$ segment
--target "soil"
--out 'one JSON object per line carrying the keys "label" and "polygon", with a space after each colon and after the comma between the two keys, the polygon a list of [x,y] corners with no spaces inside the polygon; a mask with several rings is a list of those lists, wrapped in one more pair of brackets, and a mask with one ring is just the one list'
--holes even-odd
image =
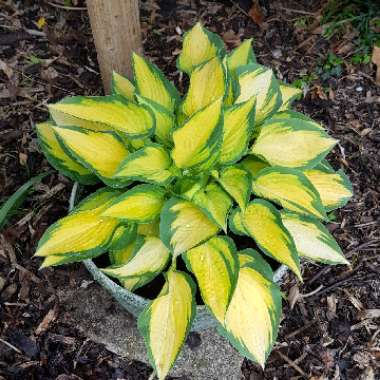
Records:
{"label": "soil", "polygon": [[[380,183],[380,86],[375,81],[375,67],[370,64],[353,66],[346,61],[339,76],[317,77],[305,90],[305,97],[295,107],[322,123],[340,142],[329,157],[335,168],[343,168],[353,183],[355,195],[350,203],[335,215],[336,221],[328,226],[351,262],[352,266],[325,266],[303,263],[304,284],[300,284],[293,276],[287,277],[283,289],[286,295],[280,334],[264,371],[246,359],[242,368],[242,379],[251,380],[268,379],[380,379]],[[26,379],[57,380],[147,379],[152,371],[148,366],[119,357],[80,335],[67,313],[61,313],[55,290],[63,284],[85,284],[91,279],[80,264],[38,271],[40,260],[31,258],[37,242],[48,225],[67,213],[67,202],[72,185],[68,179],[52,171],[26,200],[1,232],[0,259],[0,380]],[[32,176],[51,169],[37,146],[34,123],[47,119],[47,103],[56,101],[67,95],[99,95],[102,91],[95,51],[84,2],[72,0],[73,8],[57,7],[64,1],[8,1],[0,0],[0,176],[1,200],[5,199]],[[254,38],[258,61],[272,67],[280,78],[289,82],[314,71],[330,50],[345,56],[351,47],[352,31],[329,40],[323,38],[317,24],[325,2],[307,0],[265,1],[253,12],[247,13],[245,6],[237,7],[235,2],[193,0],[141,1],[141,20],[145,52],[182,89],[186,84],[174,65],[180,48],[181,34],[200,19],[212,30],[222,35],[229,48],[233,48],[244,38]],[[306,17],[311,18],[311,23],[302,29],[296,21]]]}

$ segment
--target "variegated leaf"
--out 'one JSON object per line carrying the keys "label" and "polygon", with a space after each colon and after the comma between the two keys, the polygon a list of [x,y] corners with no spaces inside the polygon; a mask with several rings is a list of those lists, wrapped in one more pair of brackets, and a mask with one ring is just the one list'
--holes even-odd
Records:
{"label": "variegated leaf", "polygon": [[239,269],[239,265],[237,260],[236,249],[232,240],[226,237],[217,236],[196,247],[189,250],[184,256],[185,261],[188,268],[195,275],[203,299],[206,304],[219,322],[223,324],[226,311],[235,287],[236,282]]}
{"label": "variegated leaf", "polygon": [[133,257],[124,264],[117,264],[101,270],[111,277],[124,280],[122,279],[139,276],[150,276],[151,279],[158,275],[165,267],[169,259],[170,254],[168,250],[158,237],[148,236],[143,238],[143,241],[140,246],[133,255]]}
{"label": "variegated leaf", "polygon": [[268,279],[254,267],[249,265],[245,265],[240,269],[236,287],[232,298],[227,310],[224,325],[226,329],[221,331],[241,354],[250,359],[256,362],[263,367],[268,356],[276,340],[278,331],[281,313],[281,293],[279,287]]}
{"label": "variegated leaf", "polygon": [[218,57],[215,57],[203,64],[193,70],[190,77],[190,82],[189,89],[181,108],[182,112],[188,117],[219,99],[224,97],[226,89],[226,82],[225,71],[222,63]]}
{"label": "variegated leaf", "polygon": [[185,169],[191,169],[201,171],[210,168],[217,160],[221,142],[222,132],[222,99],[218,99],[203,109],[194,114],[191,118],[186,121],[184,125],[176,129],[173,133],[174,148],[171,153],[174,162],[178,168]]}
{"label": "variegated leaf", "polygon": [[273,205],[266,201],[261,199],[256,199],[250,202],[246,209],[242,211],[241,221],[245,229],[263,251],[265,253],[276,260],[286,265],[296,274],[298,278],[302,278],[300,270],[299,258],[297,252],[294,242],[291,236],[284,226],[281,220],[280,214]]}
{"label": "variegated leaf", "polygon": [[255,98],[251,98],[245,102],[229,107],[224,111],[223,133],[220,158],[219,159],[220,163],[226,165],[237,162],[246,152],[254,127],[255,103]]}
{"label": "variegated leaf", "polygon": [[104,210],[102,214],[104,216],[118,219],[124,222],[149,223],[158,218],[165,200],[165,191],[157,186],[144,184],[146,185],[138,185],[127,191],[113,201],[111,205]]}
{"label": "variegated leaf", "polygon": [[339,246],[333,237],[328,231],[326,227],[316,219],[293,213],[286,212],[282,212],[281,215],[283,223],[295,242],[299,255],[314,261],[331,264],[350,264],[345,258]]}
{"label": "variegated leaf", "polygon": [[220,184],[224,189],[238,204],[240,208],[244,209],[248,203],[251,193],[251,185],[252,179],[250,173],[242,168],[235,166],[228,166],[230,167],[223,168],[218,174],[216,178]]}
{"label": "variegated leaf", "polygon": [[129,79],[124,76],[119,74],[114,71],[112,74],[112,93],[118,95],[124,96],[126,98],[131,101],[134,101],[135,88],[134,86]]}
{"label": "variegated leaf", "polygon": [[327,173],[326,170],[312,169],[304,171],[304,173],[310,182],[311,182],[318,192],[321,198],[322,203],[326,210],[329,211],[342,207],[349,201],[353,194],[352,186],[349,180],[343,171],[341,170],[334,172]]}
{"label": "variegated leaf", "polygon": [[255,63],[253,63],[239,68],[237,71],[239,86],[239,95],[235,103],[241,103],[253,97],[256,97],[255,123],[260,124],[267,118],[274,114],[281,107],[281,95],[278,82],[273,73],[273,71]]}
{"label": "variegated leaf", "polygon": [[162,185],[168,184],[173,178],[170,168],[172,164],[172,162],[168,154],[164,148],[157,144],[150,144],[129,155],[123,162],[121,162],[114,176],[115,180],[124,181],[135,180]]}
{"label": "variegated leaf", "polygon": [[211,182],[205,187],[196,192],[192,198],[192,202],[196,205],[214,222],[221,228],[226,232],[227,228],[227,219],[229,211],[233,203],[231,199],[223,189],[216,183]]}
{"label": "variegated leaf", "polygon": [[140,315],[138,319],[138,327],[144,338],[150,361],[155,370],[159,380],[164,380],[175,361],[185,341],[195,314],[195,286],[189,275],[179,271],[170,270],[167,275],[166,282],[159,296],[148,305]]}
{"label": "variegated leaf", "polygon": [[169,111],[173,112],[179,100],[179,95],[174,85],[167,79],[165,77],[158,67],[141,56],[133,52],[132,61],[136,89],[138,94],[145,98],[147,98],[163,107]]}
{"label": "variegated leaf", "polygon": [[282,104],[279,110],[280,111],[284,111],[290,108],[292,103],[296,98],[301,96],[303,92],[302,90],[296,87],[294,87],[284,83],[280,83],[280,89],[282,100]]}
{"label": "variegated leaf", "polygon": [[222,56],[224,53],[224,44],[220,37],[204,28],[199,21],[192,29],[185,33],[183,43],[183,48],[177,60],[177,66],[180,70],[189,74],[199,65],[217,56]]}
{"label": "variegated leaf", "polygon": [[39,144],[46,158],[52,166],[74,181],[76,181],[82,184],[93,184],[99,181],[98,180],[91,170],[81,164],[66,153],[62,148],[53,130],[54,125],[50,122],[36,124],[36,128],[39,142]]}
{"label": "variegated leaf", "polygon": [[279,120],[268,120],[261,127],[260,132],[251,149],[252,153],[262,158],[273,166],[281,166],[291,168],[311,168],[318,164],[330,151],[338,141],[332,138],[324,131],[309,124],[308,122],[301,119],[289,119]]}
{"label": "variegated leaf", "polygon": [[113,180],[113,176],[122,161],[128,156],[129,152],[119,137],[114,132],[100,132],[74,127],[52,127],[63,149],[84,166],[95,173],[100,179],[108,185],[117,187],[120,184]]}
{"label": "variegated leaf", "polygon": [[158,104],[148,99],[141,96],[137,95],[138,102],[148,107],[153,114],[155,118],[155,131],[154,133],[158,140],[160,142],[167,145],[172,145],[172,139],[171,135],[175,125],[175,119],[174,114],[170,112],[166,109]]}
{"label": "variegated leaf", "polygon": [[288,169],[276,167],[262,169],[253,180],[252,187],[253,192],[258,196],[266,198],[274,202],[279,204],[286,209],[299,213],[313,216],[320,219],[327,220],[327,216],[319,195],[316,189],[303,173],[295,169]]}
{"label": "variegated leaf", "polygon": [[[58,125],[63,126],[71,126],[71,125],[83,127],[88,129],[107,130],[112,130],[117,131],[131,138],[139,138],[148,136],[153,133],[155,125],[154,115],[144,106],[138,105],[119,95],[113,95],[111,96],[87,97],[78,96],[65,98],[61,101],[57,103],[49,105],[49,110]],[[97,128],[87,127],[86,123],[82,124],[78,124],[75,120],[83,120],[94,124]],[[66,121],[64,117],[57,117],[61,114],[70,118]],[[72,116],[74,120],[71,120]]]}
{"label": "variegated leaf", "polygon": [[217,234],[219,229],[217,225],[207,217],[205,213],[192,203],[178,198],[173,197],[165,203],[161,213],[160,222],[160,238],[173,252],[176,256],[190,249]]}

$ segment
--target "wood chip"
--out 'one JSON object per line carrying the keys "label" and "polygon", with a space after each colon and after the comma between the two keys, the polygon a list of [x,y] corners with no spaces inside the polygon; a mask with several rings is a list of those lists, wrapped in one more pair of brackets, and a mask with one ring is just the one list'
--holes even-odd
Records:
{"label": "wood chip", "polygon": [[346,294],[348,299],[351,303],[358,311],[362,311],[364,308],[364,307],[360,300],[353,296],[352,292],[351,294],[347,289],[343,289],[344,293]]}
{"label": "wood chip", "polygon": [[380,309],[367,309],[363,311],[362,316],[363,319],[371,319],[380,318]]}
{"label": "wood chip", "polygon": [[3,256],[8,258],[11,264],[13,264],[17,263],[16,255],[13,247],[8,241],[3,234],[0,234],[0,255],[4,255]]}
{"label": "wood chip", "polygon": [[336,296],[334,293],[326,297],[328,309],[327,314],[328,319],[331,320],[337,316],[336,314],[337,308],[336,306],[338,301],[337,300]]}
{"label": "wood chip", "polygon": [[15,268],[24,273],[28,274],[30,278],[34,283],[39,284],[43,281],[33,273],[27,269],[17,263],[13,265]]}
{"label": "wood chip", "polygon": [[373,47],[372,58],[372,63],[373,63],[377,66],[376,77],[376,81],[377,85],[380,85],[380,48],[379,46],[375,46]]}
{"label": "wood chip", "polygon": [[360,380],[375,380],[375,373],[372,367],[367,367],[361,375],[360,378]]}
{"label": "wood chip", "polygon": [[35,331],[35,335],[40,335],[45,332],[46,332],[52,322],[56,320],[58,313],[58,307],[55,306],[54,308],[50,309],[36,329]]}

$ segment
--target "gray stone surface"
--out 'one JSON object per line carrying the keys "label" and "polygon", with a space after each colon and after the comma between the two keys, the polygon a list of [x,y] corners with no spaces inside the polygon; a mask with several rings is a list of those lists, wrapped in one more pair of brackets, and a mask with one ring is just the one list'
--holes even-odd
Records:
{"label": "gray stone surface", "polygon": [[[86,288],[80,287],[76,289],[68,288],[58,290],[58,296],[63,307],[71,316],[79,329],[89,338],[94,341],[105,345],[109,350],[130,360],[137,360],[147,363],[148,361],[143,340],[137,329],[135,319],[117,304],[108,293],[95,283],[90,283]],[[207,330],[190,336],[170,374],[172,376],[186,377],[190,380],[241,380],[241,373],[242,357],[235,351],[225,339],[221,337],[213,330]]]}

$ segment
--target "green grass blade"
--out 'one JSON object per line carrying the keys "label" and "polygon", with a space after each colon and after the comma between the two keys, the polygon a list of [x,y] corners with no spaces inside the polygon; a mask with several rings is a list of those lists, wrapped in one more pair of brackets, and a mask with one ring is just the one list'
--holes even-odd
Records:
{"label": "green grass blade", "polygon": [[0,230],[6,224],[7,218],[11,212],[17,209],[22,203],[26,197],[29,191],[34,185],[38,183],[46,176],[51,173],[47,172],[48,173],[43,173],[32,178],[24,184],[12,195],[3,203],[0,209]]}

